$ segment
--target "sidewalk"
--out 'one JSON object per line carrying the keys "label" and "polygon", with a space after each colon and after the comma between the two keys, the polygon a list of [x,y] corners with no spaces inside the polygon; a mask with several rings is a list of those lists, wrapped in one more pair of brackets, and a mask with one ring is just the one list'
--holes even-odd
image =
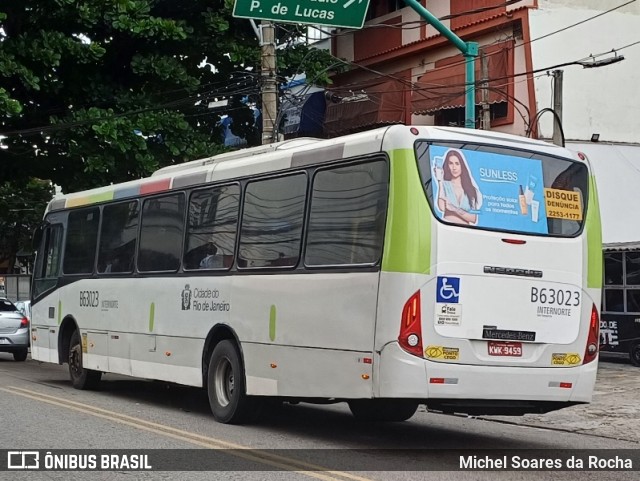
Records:
{"label": "sidewalk", "polygon": [[580,433],[589,434],[636,442],[640,443],[640,368],[633,366],[627,361],[606,358],[600,360],[596,385],[592,404],[575,406],[541,415],[530,414],[520,417],[486,417],[488,419],[523,425],[543,427]]}

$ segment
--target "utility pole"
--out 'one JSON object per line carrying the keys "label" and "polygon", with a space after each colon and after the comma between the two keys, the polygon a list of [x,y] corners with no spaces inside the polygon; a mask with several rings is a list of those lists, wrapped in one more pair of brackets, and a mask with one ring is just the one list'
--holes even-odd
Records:
{"label": "utility pole", "polygon": [[275,24],[269,21],[262,21],[260,25],[261,59],[262,95],[262,144],[268,144],[277,141],[274,137],[276,131],[275,126],[275,122],[277,115],[277,96],[276,63]]}
{"label": "utility pole", "polygon": [[561,131],[560,129],[562,120],[563,84],[563,70],[555,70],[552,72],[553,76],[553,86],[554,90],[553,99],[553,109],[556,114],[554,117],[553,130],[553,136],[552,140],[555,145],[563,146],[563,141]]}
{"label": "utility pole", "polygon": [[484,50],[481,53],[481,75],[482,79],[481,86],[481,106],[482,104],[480,127],[483,130],[490,130],[490,112],[488,82],[489,75],[488,74],[488,57],[486,56]]}

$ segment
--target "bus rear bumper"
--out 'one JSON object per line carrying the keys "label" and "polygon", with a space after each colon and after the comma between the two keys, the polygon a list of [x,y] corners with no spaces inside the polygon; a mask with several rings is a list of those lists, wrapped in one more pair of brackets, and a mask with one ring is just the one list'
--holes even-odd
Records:
{"label": "bus rear bumper", "polygon": [[[472,408],[474,404],[479,406],[482,413],[490,413],[493,400],[498,412],[491,414],[504,413],[500,406],[510,406],[515,401],[523,401],[523,407],[536,405],[536,408],[526,409],[522,412],[544,412],[573,404],[590,402],[596,379],[597,361],[574,367],[532,367],[488,366],[435,362],[413,356],[402,350],[396,343],[386,345],[380,355],[377,388],[377,396],[385,398],[421,398],[428,406],[442,404],[468,405],[469,409],[454,412],[480,413]],[[544,407],[547,403],[551,403],[548,409]]]}

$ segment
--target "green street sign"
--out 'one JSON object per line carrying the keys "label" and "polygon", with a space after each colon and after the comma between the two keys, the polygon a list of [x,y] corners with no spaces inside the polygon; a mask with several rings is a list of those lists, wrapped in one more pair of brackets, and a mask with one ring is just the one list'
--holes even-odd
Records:
{"label": "green street sign", "polygon": [[362,28],[370,0],[236,0],[233,13],[234,17],[270,20],[278,22],[296,23],[351,28]]}

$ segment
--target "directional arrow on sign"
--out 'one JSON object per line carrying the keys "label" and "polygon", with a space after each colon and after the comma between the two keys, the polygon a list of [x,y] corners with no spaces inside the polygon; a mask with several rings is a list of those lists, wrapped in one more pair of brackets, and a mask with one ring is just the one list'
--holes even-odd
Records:
{"label": "directional arrow on sign", "polygon": [[350,28],[362,28],[370,2],[369,0],[250,0],[236,0],[233,13],[233,17],[269,20],[277,22],[282,22]]}
{"label": "directional arrow on sign", "polygon": [[[349,0],[344,4],[343,8],[347,8],[354,3],[355,3],[356,0]],[[358,0],[358,4],[362,3],[363,0]]]}

